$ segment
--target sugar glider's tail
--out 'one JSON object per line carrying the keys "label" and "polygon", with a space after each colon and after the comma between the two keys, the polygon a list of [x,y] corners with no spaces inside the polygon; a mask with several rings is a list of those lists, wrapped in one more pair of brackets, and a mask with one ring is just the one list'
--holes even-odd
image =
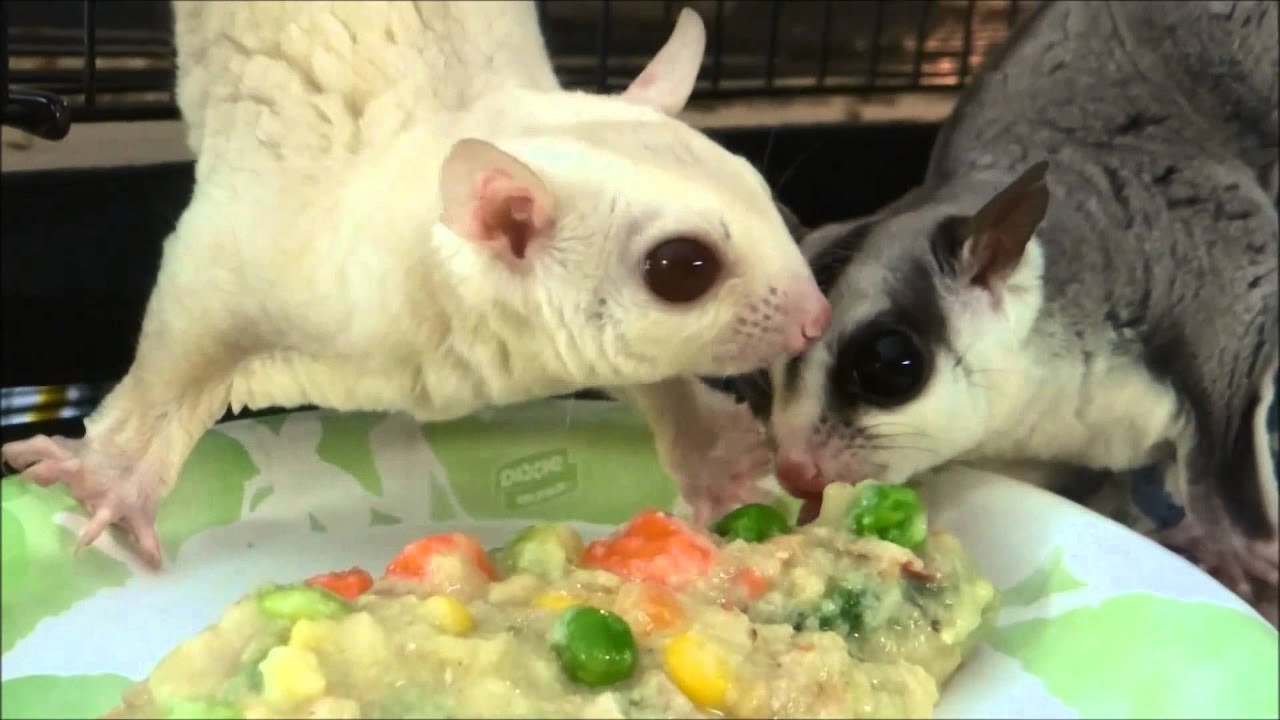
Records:
{"label": "sugar glider's tail", "polygon": [[1280,381],[1280,369],[1274,361],[1269,371],[1261,379],[1261,386],[1256,389],[1249,412],[1247,431],[1240,432],[1238,452],[1242,457],[1242,472],[1253,479],[1260,502],[1262,515],[1268,519],[1272,537],[1276,534],[1280,524],[1280,482],[1277,477],[1280,460],[1280,398],[1276,395],[1277,385]]}

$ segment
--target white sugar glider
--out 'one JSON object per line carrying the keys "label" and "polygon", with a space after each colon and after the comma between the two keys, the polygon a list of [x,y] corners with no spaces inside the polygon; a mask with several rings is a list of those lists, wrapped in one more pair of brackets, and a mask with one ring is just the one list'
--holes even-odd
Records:
{"label": "white sugar glider", "polygon": [[1118,472],[1159,463],[1171,492],[1188,511],[1184,523],[1157,537],[1187,549],[1230,587],[1262,607],[1277,585],[1276,477],[1263,424],[1277,374],[1277,223],[1275,176],[1277,139],[1277,4],[1270,2],[1061,2],[1037,8],[965,94],[940,132],[925,184],[871,217],[831,224],[804,235],[802,247],[835,311],[831,330],[801,357],[738,379],[742,394],[767,423],[778,453],[778,480],[815,512],[824,484],[874,478],[897,483],[947,462],[1053,462]]}
{"label": "white sugar glider", "polygon": [[[3,459],[39,485],[62,481],[94,516],[79,537],[84,546],[115,522],[130,532],[143,559],[160,566],[154,515],[196,441],[228,408],[316,405],[339,410],[400,411],[426,422],[454,418],[482,408],[594,387],[623,387],[654,425],[660,452],[696,499],[698,479],[718,477],[714,457],[757,457],[762,446],[746,408],[698,405],[711,392],[686,377],[748,371],[808,347],[825,328],[830,310],[760,175],[746,162],[672,116],[686,104],[702,61],[706,35],[698,15],[685,9],[668,41],[623,94],[613,96],[564,91],[554,77],[532,2],[174,2],[178,101],[197,160],[194,196],[168,240],[130,371],[86,422],[83,439],[40,436],[4,445]],[[745,428],[736,438],[744,450],[713,452],[736,439],[700,426],[712,422]]]}

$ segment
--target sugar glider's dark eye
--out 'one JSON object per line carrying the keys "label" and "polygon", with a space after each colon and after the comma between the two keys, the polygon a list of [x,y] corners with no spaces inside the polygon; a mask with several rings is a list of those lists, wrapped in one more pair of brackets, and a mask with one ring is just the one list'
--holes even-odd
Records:
{"label": "sugar glider's dark eye", "polygon": [[710,290],[720,275],[721,263],[715,251],[703,241],[688,236],[678,236],[664,241],[652,248],[645,257],[643,276],[645,284],[658,298],[671,303],[687,303],[697,300]]}
{"label": "sugar glider's dark eye", "polygon": [[836,368],[840,381],[852,395],[873,405],[890,406],[902,404],[913,398],[924,385],[929,373],[928,355],[912,333],[893,326],[879,326],[858,334],[842,347]]}

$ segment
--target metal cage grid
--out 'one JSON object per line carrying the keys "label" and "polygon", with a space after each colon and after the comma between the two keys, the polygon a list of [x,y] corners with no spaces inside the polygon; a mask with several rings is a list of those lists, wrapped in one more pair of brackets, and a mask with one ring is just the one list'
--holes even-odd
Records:
{"label": "metal cage grid", "polygon": [[[608,92],[623,89],[666,36],[682,4],[698,10],[708,25],[708,54],[693,101],[825,94],[952,90],[962,87],[1034,0],[872,0],[859,2],[826,0],[626,0],[536,0],[541,22],[558,75],[566,87]],[[64,137],[71,122],[174,119],[179,115],[173,98],[174,54],[169,3],[155,0],[102,2],[98,0],[5,1],[0,11],[5,57],[4,123],[48,139]]]}

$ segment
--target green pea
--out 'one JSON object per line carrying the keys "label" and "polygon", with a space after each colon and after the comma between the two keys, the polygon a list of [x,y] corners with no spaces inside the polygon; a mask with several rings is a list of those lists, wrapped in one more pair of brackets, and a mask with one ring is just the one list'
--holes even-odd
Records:
{"label": "green pea", "polygon": [[173,702],[166,717],[172,720],[217,720],[242,718],[243,716],[235,707],[220,703],[212,703],[195,700],[181,700]]}
{"label": "green pea", "polygon": [[575,606],[564,610],[551,632],[551,645],[565,673],[576,682],[592,687],[602,687],[622,681],[632,675],[637,661],[637,647],[631,630],[622,618],[611,612],[587,606]]}
{"label": "green pea", "polygon": [[850,532],[859,536],[873,536],[914,550],[925,540],[927,533],[927,521],[923,506],[917,494],[911,488],[877,483],[864,483],[852,504],[848,517],[847,527]]}
{"label": "green pea", "polygon": [[336,617],[347,613],[350,607],[346,601],[329,591],[304,585],[295,585],[267,591],[258,597],[259,607],[268,615],[290,621]]}
{"label": "green pea", "polygon": [[772,506],[764,504],[748,504],[731,511],[718,520],[711,528],[715,534],[728,539],[740,539],[750,542],[761,542],[777,535],[784,534],[791,530],[789,523],[780,511]]}

